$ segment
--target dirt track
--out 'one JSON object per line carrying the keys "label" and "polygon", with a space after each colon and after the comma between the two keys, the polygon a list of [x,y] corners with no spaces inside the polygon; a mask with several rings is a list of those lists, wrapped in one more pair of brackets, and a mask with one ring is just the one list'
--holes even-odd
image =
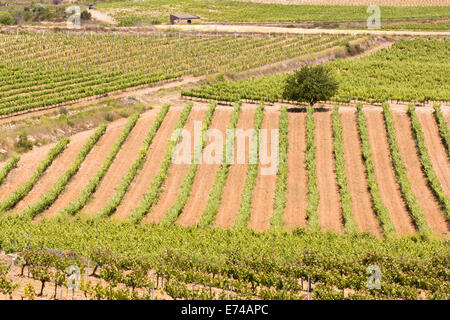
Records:
{"label": "dirt track", "polygon": [[202,32],[218,32],[241,33],[265,33],[298,34],[339,34],[362,35],[370,34],[373,35],[388,35],[393,36],[397,35],[416,36],[450,36],[450,32],[444,32],[404,31],[376,30],[359,30],[329,29],[315,29],[295,28],[273,27],[242,25],[227,25],[211,24],[209,25],[156,25],[155,28],[162,31],[174,30],[177,31]]}
{"label": "dirt track", "polygon": [[97,10],[91,9],[89,11],[90,15],[91,13],[91,18],[100,22],[114,25],[119,23],[119,22],[109,15],[103,12]]}
{"label": "dirt track", "polygon": [[115,192],[115,188],[118,187],[122,179],[134,162],[137,157],[147,133],[150,129],[159,110],[155,109],[143,114],[132,131],[120,150],[110,168],[94,194],[92,199],[83,210],[91,216],[94,215],[101,210]]}
{"label": "dirt track", "polygon": [[131,185],[130,188],[119,206],[113,216],[113,218],[123,219],[127,219],[132,210],[142,201],[154,177],[159,170],[163,158],[168,144],[169,139],[174,129],[180,115],[182,108],[180,107],[176,107],[170,109],[155,137],[151,145],[148,153],[146,162]]}
{"label": "dirt track", "polygon": [[369,132],[369,137],[375,172],[382,200],[388,209],[392,221],[395,227],[397,234],[402,235],[410,234],[415,232],[415,228],[402,198],[396,179],[390,154],[384,122],[383,116],[380,110],[366,110],[364,113],[367,118],[367,125]]}
{"label": "dirt track", "polygon": [[[181,185],[190,168],[190,164],[177,164],[173,163],[169,169],[167,178],[162,187],[163,191],[157,204],[155,205],[144,219],[144,223],[160,222],[164,217],[167,212],[177,200]],[[201,106],[194,106],[190,114],[184,129],[190,133],[191,137],[191,150],[188,151],[191,156],[190,159],[192,159],[194,144],[194,121],[202,121],[206,113],[207,107]]]}
{"label": "dirt track", "polygon": [[[182,213],[176,223],[180,225],[187,226],[193,225],[198,223],[205,208],[209,198],[208,196],[214,184],[217,170],[220,168],[220,164],[209,164],[203,163],[199,165],[191,194]],[[232,109],[228,107],[217,107],[213,121],[210,128],[219,130],[222,134],[223,142],[225,142],[225,138],[227,126],[230,120]],[[205,150],[208,150],[208,146],[215,142],[214,138],[205,145]],[[222,161],[222,156],[220,158]]]}
{"label": "dirt track", "polygon": [[314,117],[316,126],[315,135],[316,156],[317,174],[317,183],[320,194],[320,200],[318,208],[319,221],[321,226],[321,231],[329,231],[343,233],[343,222],[342,218],[340,197],[338,191],[335,173],[331,119],[331,110],[324,112],[315,112]]}
{"label": "dirt track", "polygon": [[[228,177],[223,192],[221,205],[217,214],[215,224],[217,226],[228,228],[233,227],[236,218],[239,211],[241,200],[241,195],[244,188],[248,165],[244,164],[233,164],[230,169]],[[254,107],[243,106],[241,112],[237,125],[237,129],[247,130],[253,128],[256,106]],[[246,163],[248,163],[248,155],[249,145],[247,141],[246,146]],[[235,149],[234,158],[236,163],[236,154],[237,144],[235,144]]]}
{"label": "dirt track", "polygon": [[[259,164],[257,181],[253,192],[251,216],[250,215],[249,227],[257,231],[262,231],[268,229],[270,226],[270,220],[273,214],[273,209],[275,189],[277,179],[276,170],[274,174],[261,175],[262,168],[268,168],[271,166],[269,165],[262,164],[261,159]],[[270,110],[265,112],[265,117],[262,125],[262,129],[266,129],[268,131],[267,136],[267,140],[262,142],[267,144],[267,154],[272,156],[271,151],[271,129],[279,129],[279,119],[280,115],[278,111],[274,111]]]}
{"label": "dirt track", "polygon": [[408,177],[412,186],[412,190],[416,196],[419,204],[424,211],[426,220],[428,224],[436,234],[449,236],[449,234],[445,220],[440,208],[427,184],[426,179],[423,173],[415,142],[412,136],[412,130],[409,118],[406,114],[393,111],[393,118],[395,123],[397,139],[401,156],[407,170]]}
{"label": "dirt track", "polygon": [[365,171],[365,166],[362,157],[361,144],[356,122],[356,113],[354,109],[350,109],[340,113],[343,130],[343,134],[345,159],[345,163],[348,185],[352,198],[352,208],[354,217],[360,232],[368,232],[379,237],[382,237],[382,231],[374,211],[373,212]]}
{"label": "dirt track", "polygon": [[306,228],[306,216],[307,194],[307,175],[305,165],[306,137],[305,127],[306,125],[306,114],[303,112],[289,112],[289,131],[288,136],[289,146],[287,158],[288,164],[288,175],[286,197],[286,205],[284,217],[286,229],[291,230],[300,227]]}

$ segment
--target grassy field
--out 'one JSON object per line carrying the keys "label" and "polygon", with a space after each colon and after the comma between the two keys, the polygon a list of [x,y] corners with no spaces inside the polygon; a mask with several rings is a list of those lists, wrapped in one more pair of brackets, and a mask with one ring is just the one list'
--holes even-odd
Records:
{"label": "grassy field", "polygon": [[[378,52],[373,55],[354,60],[337,60],[328,64],[336,73],[341,86],[332,100],[344,102],[352,100],[383,102],[388,99],[407,101],[422,101],[426,100],[449,101],[450,84],[446,76],[450,73],[450,62],[448,58],[450,50],[450,40],[414,40],[412,41],[399,41],[390,49],[386,49]],[[282,98],[283,85],[286,74],[278,74],[277,75],[240,80],[235,82],[229,81],[223,81],[184,93],[185,95],[196,96],[206,98],[208,97],[234,101],[238,99],[264,100],[273,102]]]}
{"label": "grassy field", "polygon": [[[129,25],[139,23],[149,24],[168,23],[170,14],[177,13],[187,13],[201,15],[202,21],[231,22],[290,22],[294,23],[315,21],[330,22],[355,21],[366,21],[369,16],[366,6],[325,6],[303,5],[291,5],[256,3],[252,3],[236,1],[200,0],[187,1],[179,0],[147,0],[142,2],[128,1],[98,3],[97,8],[113,12],[114,17],[124,25]],[[446,19],[450,18],[450,12],[449,8],[435,7],[381,7],[381,21],[425,19]]]}

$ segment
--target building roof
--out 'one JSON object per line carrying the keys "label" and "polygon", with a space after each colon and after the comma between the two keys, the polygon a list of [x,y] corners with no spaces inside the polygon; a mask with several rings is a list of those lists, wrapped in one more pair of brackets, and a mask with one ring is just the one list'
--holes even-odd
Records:
{"label": "building roof", "polygon": [[200,17],[196,15],[184,14],[171,14],[171,17],[178,19],[200,19]]}

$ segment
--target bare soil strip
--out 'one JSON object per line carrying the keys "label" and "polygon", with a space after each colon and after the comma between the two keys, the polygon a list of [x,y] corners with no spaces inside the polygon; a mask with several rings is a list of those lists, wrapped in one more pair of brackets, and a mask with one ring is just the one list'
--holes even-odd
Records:
{"label": "bare soil strip", "polygon": [[447,157],[447,153],[440,136],[438,127],[431,110],[422,110],[417,107],[416,113],[421,124],[424,135],[425,141],[431,160],[433,168],[444,191],[448,195],[450,195],[450,166]]}
{"label": "bare soil strip", "polygon": [[421,163],[417,151],[416,145],[412,135],[412,130],[410,121],[407,115],[393,110],[392,113],[396,128],[396,134],[400,151],[400,154],[404,162],[410,182],[412,186],[412,190],[416,196],[419,204],[422,208],[425,214],[425,217],[428,224],[436,234],[447,236],[450,234],[447,228],[447,224],[438,204],[435,200],[434,196],[427,184],[426,179],[423,173]]}
{"label": "bare soil strip", "polygon": [[[237,152],[237,144],[235,144],[234,163],[230,168],[229,174],[223,191],[222,202],[216,217],[215,225],[218,226],[228,228],[232,228],[240,208],[241,195],[245,185],[249,156],[248,158],[249,144],[247,140],[246,145],[246,164],[236,164]],[[256,105],[254,106],[244,105],[241,110],[239,120],[237,124],[237,129],[247,130],[253,128]]]}
{"label": "bare soil strip", "polygon": [[369,232],[378,237],[382,237],[382,231],[374,211],[373,210],[365,172],[365,167],[362,156],[360,140],[356,123],[356,113],[354,109],[350,109],[340,113],[343,128],[343,132],[345,159],[345,165],[349,189],[352,196],[352,207],[354,216],[360,232]]}
{"label": "bare soil strip", "polygon": [[120,183],[123,177],[127,172],[137,157],[147,133],[155,119],[158,111],[157,109],[154,109],[141,115],[141,117],[120,150],[111,166],[94,194],[92,199],[82,211],[92,215],[93,215],[100,211],[114,193],[115,189]]}
{"label": "bare soil strip", "polygon": [[79,170],[71,180],[63,192],[51,207],[36,218],[35,220],[40,220],[52,216],[69,205],[72,201],[78,197],[81,191],[85,188],[89,181],[97,172],[102,166],[112,147],[116,141],[128,119],[121,119],[109,125],[105,133],[87,156],[85,160],[82,164]]}
{"label": "bare soil strip", "polygon": [[[259,231],[262,231],[270,227],[270,222],[273,212],[275,189],[277,178],[276,169],[274,174],[264,175],[261,174],[261,168],[270,168],[270,165],[261,164],[261,158],[260,160],[256,185],[253,191],[251,217],[250,215],[249,228]],[[262,141],[263,144],[267,143],[267,151],[268,155],[271,155],[271,150],[272,146],[271,141],[271,129],[279,129],[279,119],[280,115],[279,111],[271,111],[266,111],[262,126],[262,129],[266,129],[268,132],[266,141]]]}
{"label": "bare soil strip", "polygon": [[305,166],[306,134],[305,130],[306,126],[306,112],[289,112],[289,130],[288,137],[289,145],[287,158],[289,174],[288,175],[286,197],[286,206],[284,215],[285,225],[288,230],[292,230],[298,227],[306,228],[306,216],[307,194],[307,175]]}
{"label": "bare soil strip", "polygon": [[338,233],[343,233],[343,224],[340,199],[336,180],[335,171],[333,149],[332,127],[331,120],[331,110],[324,112],[315,112],[314,117],[316,125],[315,136],[316,155],[317,173],[317,182],[320,195],[320,200],[318,208],[319,221],[322,231],[330,231]]}
{"label": "bare soil strip", "polygon": [[111,24],[113,25],[118,24],[118,21],[106,13],[97,10],[91,9],[90,8],[89,12],[91,15],[92,19],[96,20],[103,23]]}
{"label": "bare soil strip", "polygon": [[[172,206],[175,202],[177,200],[181,185],[190,168],[190,164],[177,164],[173,163],[169,169],[168,176],[162,187],[163,191],[157,204],[152,208],[150,213],[143,219],[144,223],[157,223],[161,221],[166,213]],[[194,148],[194,121],[202,121],[208,107],[201,106],[194,106],[190,114],[187,122],[184,128],[186,130],[191,134],[191,149],[189,152],[191,160]]]}
{"label": "bare soil strip", "polygon": [[55,144],[50,144],[42,147],[36,148],[29,152],[21,155],[21,159],[18,163],[16,168],[12,169],[0,187],[0,201],[2,201],[9,197],[11,193],[28,181],[35,171],[41,162],[47,155],[49,151]]}
{"label": "bare soil strip", "polygon": [[28,195],[23,198],[15,207],[14,211],[19,212],[40,199],[53,185],[59,178],[70,166],[76,158],[79,152],[95,130],[90,130],[78,134],[71,137],[71,140],[67,147],[60,156],[56,158],[52,164],[40,178],[36,184],[31,190]]}
{"label": "bare soil strip", "polygon": [[112,217],[122,219],[127,219],[132,210],[141,202],[155,175],[159,169],[169,141],[181,112],[182,108],[178,107],[173,109],[171,108],[162,123],[151,145],[147,155],[147,159],[142,169],[138,174],[121,203]]}
{"label": "bare soil strip", "polygon": [[[199,165],[193,185],[191,195],[182,213],[176,223],[177,224],[185,226],[190,226],[198,223],[207,204],[208,200],[208,195],[212,189],[214,184],[217,171],[220,168],[221,164],[209,164],[203,163]],[[228,107],[217,107],[210,129],[214,129],[218,130],[222,133],[223,141],[225,143],[226,132],[227,126],[230,120],[232,109]],[[213,142],[218,142],[212,139],[206,143],[205,150]],[[222,160],[222,155],[219,159]]]}
{"label": "bare soil strip", "polygon": [[415,232],[415,228],[401,195],[399,187],[396,180],[387,140],[387,135],[385,129],[383,117],[380,110],[367,110],[363,112],[367,118],[367,125],[369,133],[369,137],[377,181],[379,185],[381,198],[389,211],[391,219],[399,235],[411,234]]}

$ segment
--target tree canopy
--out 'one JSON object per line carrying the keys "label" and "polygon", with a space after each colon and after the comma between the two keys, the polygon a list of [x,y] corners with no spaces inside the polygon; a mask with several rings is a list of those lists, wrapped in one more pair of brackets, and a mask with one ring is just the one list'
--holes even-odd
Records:
{"label": "tree canopy", "polygon": [[338,83],[330,70],[321,64],[316,66],[305,66],[295,72],[287,78],[283,93],[283,97],[289,100],[308,103],[312,106],[319,101],[324,101],[330,99],[336,92],[338,88]]}

